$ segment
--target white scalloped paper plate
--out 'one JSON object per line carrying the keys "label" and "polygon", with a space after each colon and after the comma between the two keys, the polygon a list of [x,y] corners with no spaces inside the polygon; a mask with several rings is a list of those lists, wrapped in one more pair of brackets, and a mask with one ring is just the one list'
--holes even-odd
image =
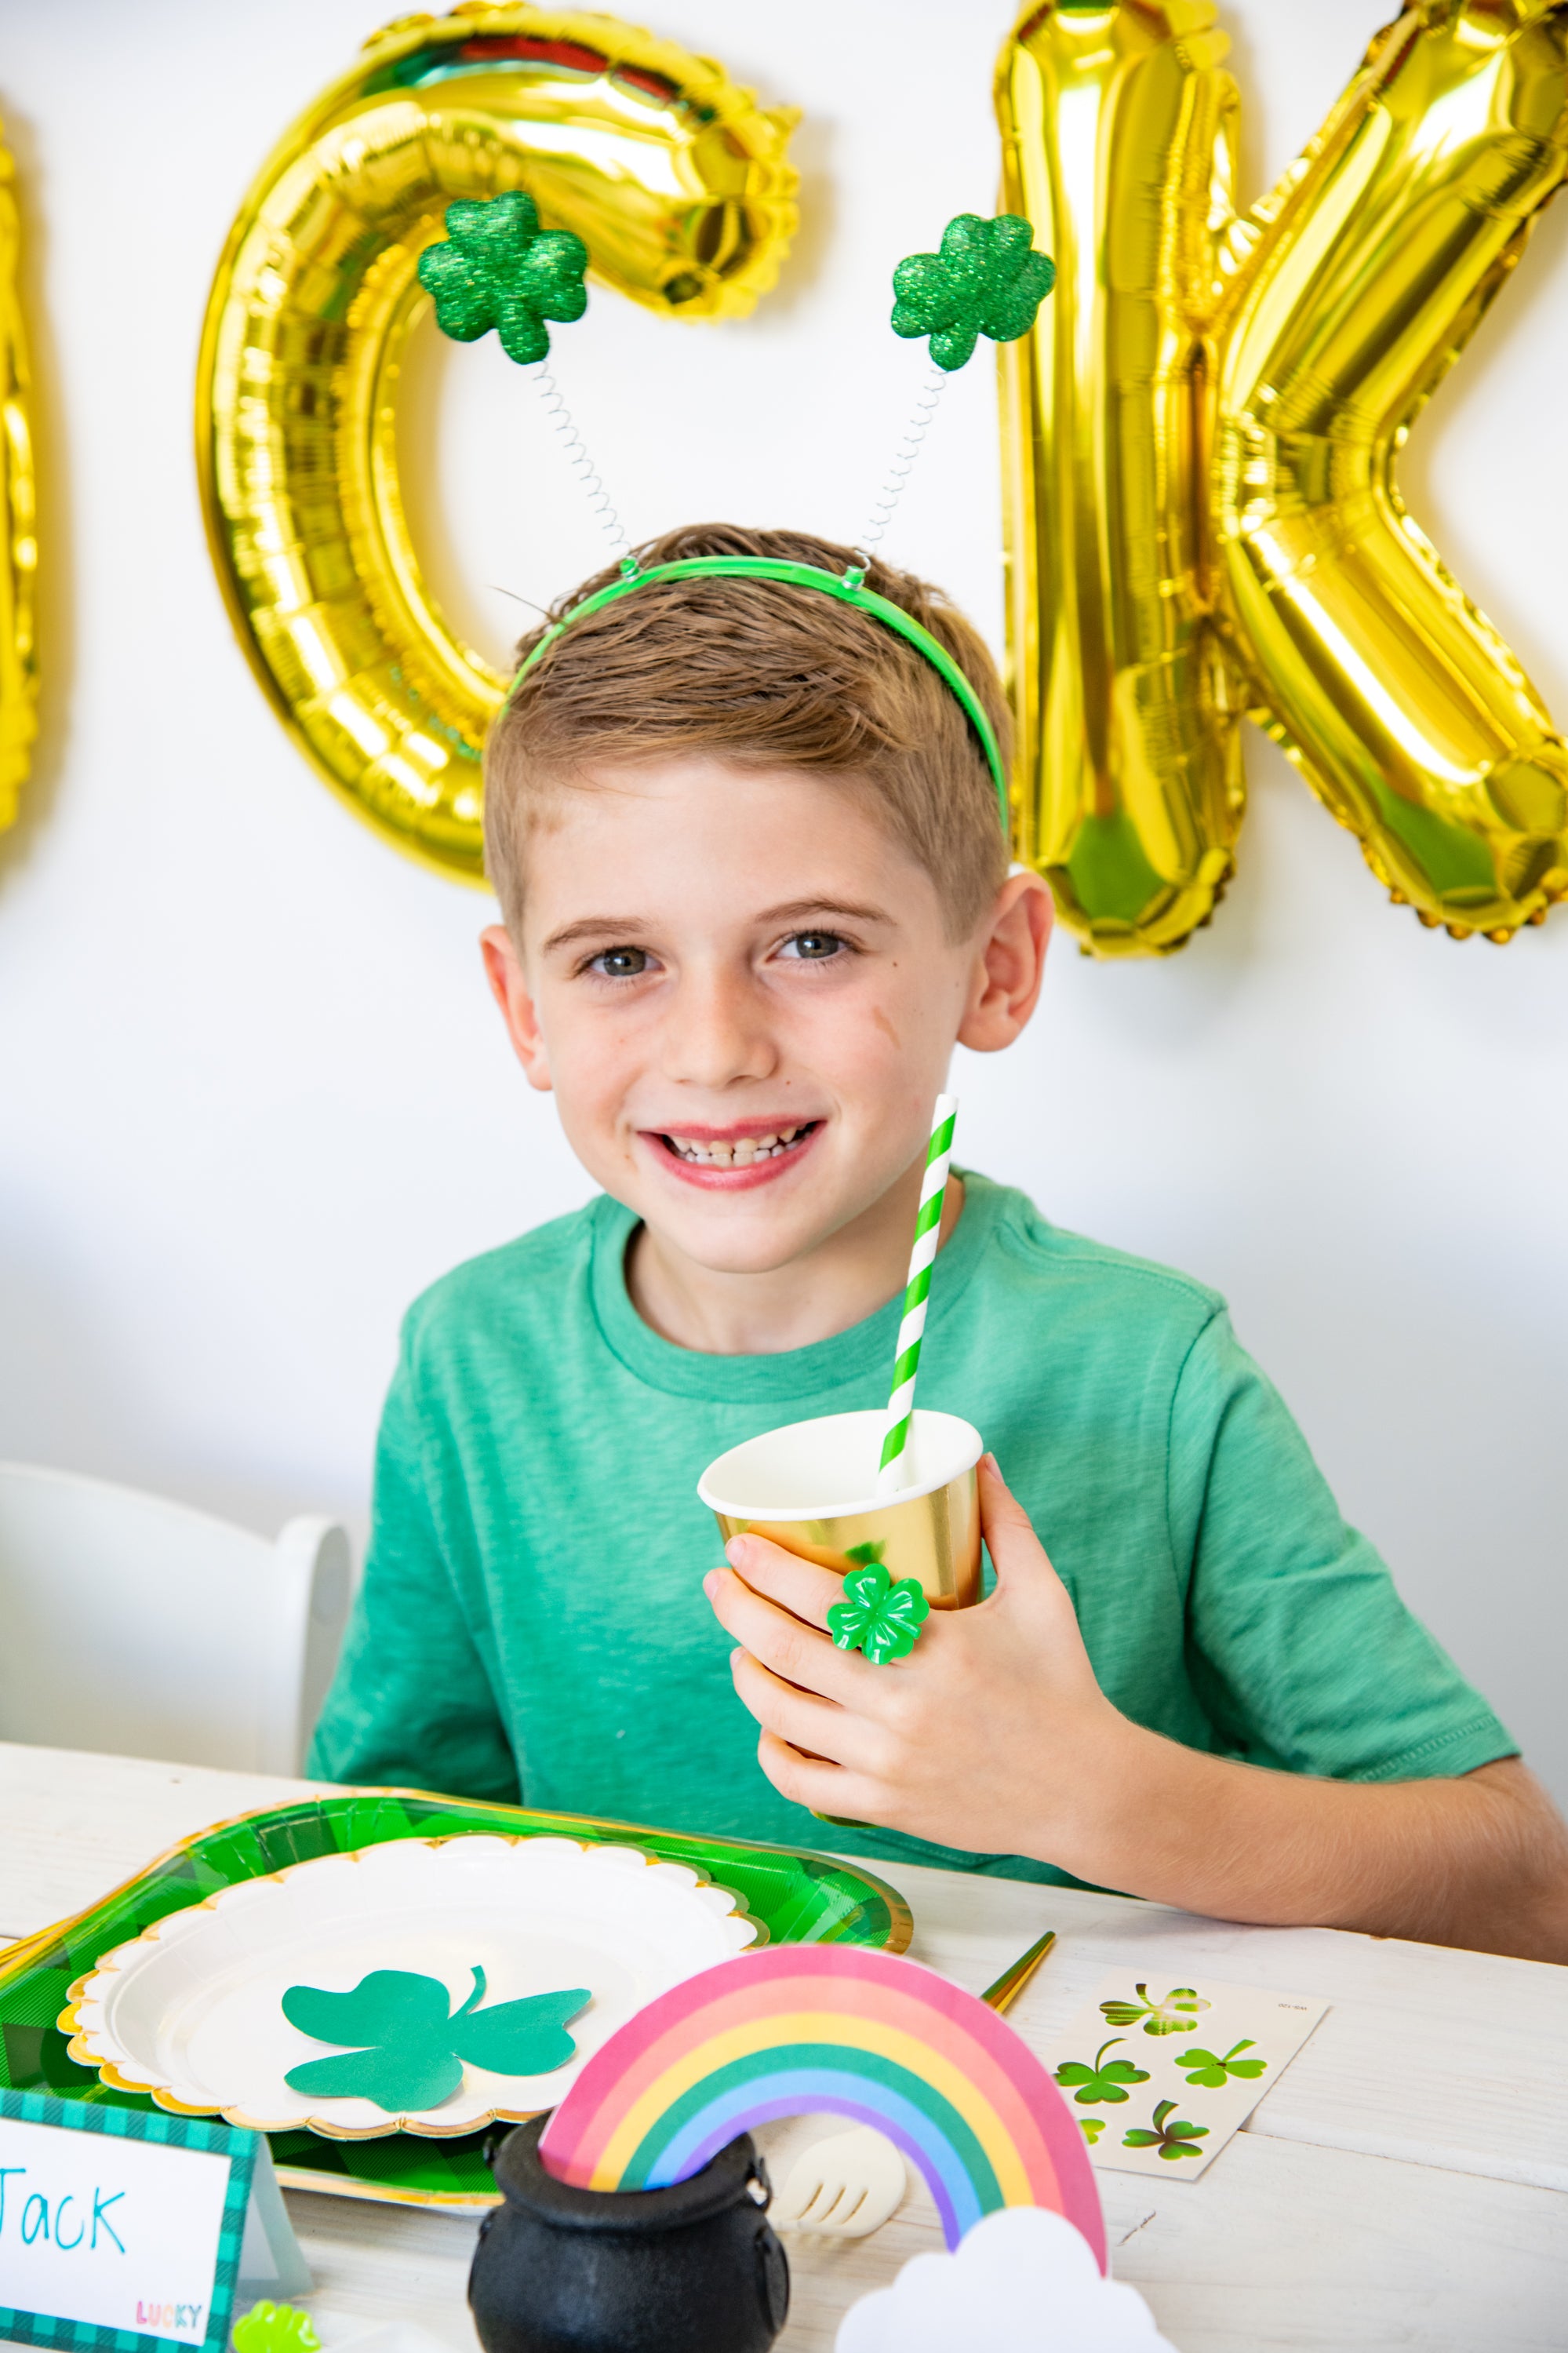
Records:
{"label": "white scalloped paper plate", "polygon": [[[74,1987],[60,2027],[72,2033],[71,2055],[121,2089],[149,2093],[161,2106],[268,2131],[306,2128],[336,2139],[373,2138],[403,2130],[438,2138],[532,2115],[557,2103],[584,2061],[631,2015],[666,1989],[761,1940],[761,1925],[745,1916],[739,1898],[683,1864],[652,1861],[636,1848],[543,1836],[516,1840],[468,1834],[441,1841],[395,1841],[235,1884],[110,1952]],[[466,2065],[463,2086],[437,2106],[394,2116],[364,2099],[309,2100],[286,2085],[288,2071],[331,2049],[289,2025],[280,2008],[283,1992],[296,1982],[346,1991],[374,1968],[408,1969],[441,1978],[457,2006],[472,1991],[475,1964],[486,1971],[486,2006],[574,1985],[592,1988],[592,2003],[570,2026],[577,2057],[547,2074],[510,2077]]]}

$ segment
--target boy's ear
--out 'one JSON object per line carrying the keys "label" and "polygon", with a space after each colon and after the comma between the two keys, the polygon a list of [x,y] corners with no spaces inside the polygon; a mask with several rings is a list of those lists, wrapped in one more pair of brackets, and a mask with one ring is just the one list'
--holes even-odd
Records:
{"label": "boy's ear", "polygon": [[1001,890],[977,940],[969,997],[957,1041],[978,1052],[1000,1050],[1013,1042],[1031,1018],[1038,998],[1054,919],[1054,905],[1048,887],[1040,876],[1026,871],[1013,873]]}
{"label": "boy's ear", "polygon": [[501,924],[487,927],[480,934],[481,952],[490,988],[503,1017],[513,1049],[531,1085],[543,1092],[552,1089],[547,1054],[533,1000],[521,963],[508,930]]}

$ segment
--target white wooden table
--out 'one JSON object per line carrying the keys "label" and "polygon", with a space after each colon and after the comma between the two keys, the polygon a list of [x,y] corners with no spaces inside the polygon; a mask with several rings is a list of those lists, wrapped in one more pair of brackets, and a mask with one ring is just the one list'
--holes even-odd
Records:
{"label": "white wooden table", "polygon": [[[1202,2180],[1164,2182],[1100,2173],[1116,2275],[1140,2288],[1178,2353],[1561,2353],[1568,2344],[1568,1969],[1329,1931],[1253,1930],[1121,1899],[903,1867],[887,1870],[915,1915],[914,1954],[977,1992],[1048,1925],[1060,1944],[1011,2017],[1026,2040],[1042,2049],[1108,1968],[1182,1983],[1200,1973],[1326,1997],[1333,2006],[1307,2046]],[[175,1841],[219,1819],[310,1792],[305,1783],[0,1745],[0,1944],[82,1908]],[[310,2303],[328,2350],[378,2321],[414,2320],[447,2346],[474,2353],[464,2291],[476,2225],[471,2218],[289,2192],[289,2203],[318,2288]],[[829,2353],[838,2316],[852,2297],[889,2279],[909,2254],[941,2243],[933,2211],[918,2184],[901,2214],[869,2240],[841,2244],[792,2239],[793,2314],[779,2353]],[[787,2126],[784,2153],[812,2127]]]}

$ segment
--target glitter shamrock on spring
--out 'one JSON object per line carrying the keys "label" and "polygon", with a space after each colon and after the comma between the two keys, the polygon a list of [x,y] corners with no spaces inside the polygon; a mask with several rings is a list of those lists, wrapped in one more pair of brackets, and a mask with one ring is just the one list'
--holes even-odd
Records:
{"label": "glitter shamrock on spring", "polygon": [[451,339],[470,343],[494,328],[508,356],[521,365],[544,361],[551,346],[546,321],[567,322],[582,318],[588,300],[584,280],[589,256],[584,243],[572,233],[541,231],[535,202],[524,192],[513,191],[485,201],[455,201],[446,212],[447,239],[429,246],[420,257],[417,276],[435,299],[437,325]]}
{"label": "glitter shamrock on spring", "polygon": [[929,1616],[929,1601],[917,1578],[892,1580],[885,1567],[871,1561],[847,1575],[843,1581],[844,1600],[828,1608],[826,1624],[836,1646],[844,1651],[860,1650],[873,1664],[908,1655]]}
{"label": "glitter shamrock on spring", "polygon": [[981,334],[997,342],[1014,342],[1027,332],[1057,279],[1053,260],[1032,250],[1033,226],[1022,216],[1004,215],[989,219],[965,213],[952,219],[942,233],[940,252],[910,255],[892,273],[896,300],[890,324],[904,338],[929,336],[931,360],[950,374],[967,364]]}

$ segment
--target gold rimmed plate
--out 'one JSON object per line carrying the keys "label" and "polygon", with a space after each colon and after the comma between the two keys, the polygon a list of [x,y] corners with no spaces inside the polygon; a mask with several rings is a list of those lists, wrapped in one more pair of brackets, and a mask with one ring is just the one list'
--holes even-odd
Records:
{"label": "gold rimmed plate", "polygon": [[[71,2057],[77,1997],[107,1957],[171,1917],[251,1882],[286,1873],[300,1863],[398,1842],[472,1837],[568,1839],[578,1844],[632,1847],[655,1862],[675,1862],[741,1897],[747,1915],[773,1942],[832,1942],[892,1951],[906,1949],[912,1931],[908,1908],[893,1889],[858,1864],[825,1855],[725,1837],[558,1813],[405,1789],[347,1788],[289,1799],[193,1833],[75,1916],[29,1935],[0,1957],[0,2088],[40,2089],[90,2105],[152,2109],[151,2094],[118,2088],[93,2064]],[[476,2213],[496,2203],[485,2126],[451,2138],[389,2129],[370,2139],[334,2139],[302,2127],[270,2135],[274,2160],[284,2185],[360,2199]]]}
{"label": "gold rimmed plate", "polygon": [[[688,1864],[655,1860],[634,1846],[552,1838],[406,1840],[307,1862],[234,1887],[169,1916],[110,1953],[74,1986],[58,2025],[71,2035],[70,2054],[118,2089],[148,2094],[158,2105],[273,2133],[306,2129],[331,2139],[367,2139],[403,2131],[439,2139],[536,2114],[558,2101],[585,2059],[626,2020],[664,1989],[763,1939],[738,1897]],[[571,2057],[544,2073],[511,2074],[464,2063],[461,2084],[434,2105],[390,2110],[369,2097],[324,2097],[289,2082],[325,2049],[285,2015],[284,1994],[297,1984],[346,1995],[376,1971],[396,1971],[437,1981],[455,2013],[478,1987],[494,2006],[581,1988],[589,1998],[570,2026]]]}

